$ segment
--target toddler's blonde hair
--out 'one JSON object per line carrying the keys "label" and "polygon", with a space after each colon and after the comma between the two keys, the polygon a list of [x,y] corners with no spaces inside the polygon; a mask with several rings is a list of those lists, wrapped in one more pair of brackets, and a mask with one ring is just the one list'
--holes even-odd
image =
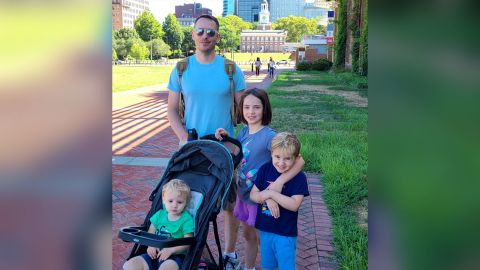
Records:
{"label": "toddler's blonde hair", "polygon": [[178,192],[186,198],[187,205],[191,198],[191,190],[189,186],[182,180],[178,179],[172,179],[162,187],[162,199],[164,196],[166,191],[174,192]]}

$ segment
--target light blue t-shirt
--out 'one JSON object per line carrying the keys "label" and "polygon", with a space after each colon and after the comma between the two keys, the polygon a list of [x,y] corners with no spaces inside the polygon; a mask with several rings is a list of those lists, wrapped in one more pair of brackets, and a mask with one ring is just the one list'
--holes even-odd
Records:
{"label": "light blue t-shirt", "polygon": [[[180,88],[178,73],[176,67],[172,70],[168,85],[168,89],[175,92],[182,91],[185,99],[185,115],[186,129],[196,128],[199,137],[209,134],[214,134],[217,128],[225,128],[230,134],[234,134],[233,125],[230,114],[231,103],[230,84],[229,78],[225,71],[224,58],[217,55],[212,63],[206,64],[199,63],[194,56],[189,57],[187,67],[182,76],[181,89]],[[243,73],[237,64],[234,76],[234,89],[236,93],[246,88],[246,86]]]}

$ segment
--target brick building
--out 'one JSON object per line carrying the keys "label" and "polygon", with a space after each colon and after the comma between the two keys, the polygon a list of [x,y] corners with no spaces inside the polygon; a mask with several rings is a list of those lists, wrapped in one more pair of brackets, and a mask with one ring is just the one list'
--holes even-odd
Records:
{"label": "brick building", "polygon": [[195,3],[193,4],[185,4],[181,6],[175,6],[175,16],[179,22],[182,26],[192,26],[196,18],[202,15],[212,15],[212,10],[208,8],[203,8],[201,3]]}
{"label": "brick building", "polygon": [[145,11],[150,9],[149,0],[112,0],[112,26],[113,30],[118,30],[125,27],[132,28],[134,27],[134,21]]}

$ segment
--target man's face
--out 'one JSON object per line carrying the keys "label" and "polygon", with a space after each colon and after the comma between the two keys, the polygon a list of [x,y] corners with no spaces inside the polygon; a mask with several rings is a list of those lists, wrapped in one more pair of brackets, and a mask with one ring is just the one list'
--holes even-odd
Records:
{"label": "man's face", "polygon": [[[220,39],[220,35],[216,26],[215,22],[206,18],[202,18],[197,21],[194,27],[192,34],[192,38],[195,42],[196,50],[203,52],[215,51],[215,46]],[[208,33],[212,33],[212,29],[215,33],[212,37]],[[203,35],[199,35],[200,32]],[[200,30],[201,31],[197,31],[197,29]]]}

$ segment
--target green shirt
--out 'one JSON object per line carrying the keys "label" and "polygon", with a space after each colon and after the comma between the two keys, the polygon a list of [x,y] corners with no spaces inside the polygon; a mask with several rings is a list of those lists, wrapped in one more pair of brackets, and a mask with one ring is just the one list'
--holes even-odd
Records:
{"label": "green shirt", "polygon": [[165,209],[161,209],[153,215],[150,219],[151,223],[156,229],[155,233],[158,235],[163,235],[170,238],[183,238],[185,234],[194,233],[194,221],[191,215],[187,211],[183,211],[178,219],[174,221],[168,221],[168,214]]}

